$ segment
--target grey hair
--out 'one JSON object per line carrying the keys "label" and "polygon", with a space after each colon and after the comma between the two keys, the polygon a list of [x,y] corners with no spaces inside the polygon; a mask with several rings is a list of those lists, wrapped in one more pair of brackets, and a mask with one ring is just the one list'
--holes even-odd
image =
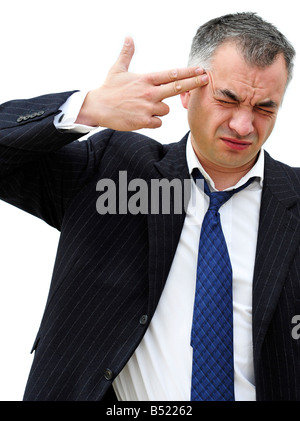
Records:
{"label": "grey hair", "polygon": [[272,24],[264,20],[254,13],[248,12],[231,14],[210,20],[199,28],[193,40],[189,58],[189,66],[201,66],[209,70],[215,51],[218,47],[225,42],[235,42],[247,63],[263,68],[271,65],[281,52],[284,56],[288,73],[287,85],[292,78],[293,70],[293,61],[296,53],[294,48],[284,35]]}

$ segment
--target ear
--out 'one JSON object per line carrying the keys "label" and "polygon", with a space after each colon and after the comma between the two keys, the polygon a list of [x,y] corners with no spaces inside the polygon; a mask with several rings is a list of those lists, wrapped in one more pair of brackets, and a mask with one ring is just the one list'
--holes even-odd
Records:
{"label": "ear", "polygon": [[182,104],[185,109],[189,109],[188,108],[190,97],[190,91],[180,94]]}

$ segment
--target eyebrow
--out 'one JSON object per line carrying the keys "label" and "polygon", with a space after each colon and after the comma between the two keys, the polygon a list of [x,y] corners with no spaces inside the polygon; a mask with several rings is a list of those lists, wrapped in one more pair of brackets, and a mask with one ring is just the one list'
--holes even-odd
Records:
{"label": "eyebrow", "polygon": [[278,108],[278,104],[272,100],[270,99],[271,100],[266,100],[261,102],[255,105],[267,108],[271,108],[274,109]]}
{"label": "eyebrow", "polygon": [[216,89],[216,94],[225,98],[228,98],[234,101],[238,102],[242,102],[241,98],[236,95],[235,93],[228,89],[218,89],[217,91]]}
{"label": "eyebrow", "polygon": [[[228,89],[217,89],[215,93],[219,96],[230,99],[236,102],[241,103],[242,101],[242,99],[236,94],[232,91]],[[270,99],[268,99],[266,100],[256,104],[256,106],[275,109],[278,108],[278,104],[272,100]]]}

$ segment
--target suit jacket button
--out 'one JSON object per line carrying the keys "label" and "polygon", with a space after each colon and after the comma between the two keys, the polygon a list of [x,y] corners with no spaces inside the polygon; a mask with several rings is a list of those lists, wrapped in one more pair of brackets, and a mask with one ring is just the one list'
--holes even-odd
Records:
{"label": "suit jacket button", "polygon": [[148,317],[147,315],[142,315],[140,319],[140,323],[141,325],[145,325],[147,323]]}
{"label": "suit jacket button", "polygon": [[104,373],[104,376],[106,380],[111,380],[113,377],[113,373],[110,369],[106,369]]}
{"label": "suit jacket button", "polygon": [[17,120],[18,123],[22,122],[24,120],[23,116],[20,116]]}

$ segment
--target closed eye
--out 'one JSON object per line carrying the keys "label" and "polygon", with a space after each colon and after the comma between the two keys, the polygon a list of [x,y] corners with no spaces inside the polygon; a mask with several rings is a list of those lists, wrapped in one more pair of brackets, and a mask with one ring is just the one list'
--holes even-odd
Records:
{"label": "closed eye", "polygon": [[222,104],[229,105],[236,105],[236,103],[235,102],[231,102],[219,99],[217,99],[218,102]]}
{"label": "closed eye", "polygon": [[269,115],[273,115],[274,113],[274,111],[273,110],[269,110],[261,107],[254,107],[259,111],[265,113]]}
{"label": "closed eye", "polygon": [[[262,107],[256,106],[255,109],[260,112],[265,114],[266,115],[274,115],[275,113],[273,109],[267,109]],[[239,104],[237,102],[227,101],[219,99],[216,99],[218,103],[229,106],[235,106]]]}

